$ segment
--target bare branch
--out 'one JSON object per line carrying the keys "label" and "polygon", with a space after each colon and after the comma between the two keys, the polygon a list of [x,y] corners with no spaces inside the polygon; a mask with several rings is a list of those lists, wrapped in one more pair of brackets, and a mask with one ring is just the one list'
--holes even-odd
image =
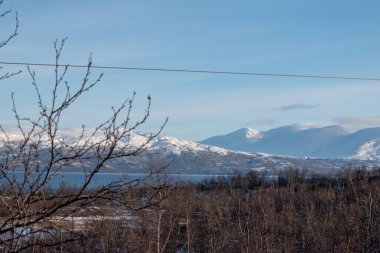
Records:
{"label": "bare branch", "polygon": [[[0,42],[0,48],[5,46],[7,44],[15,37],[18,35],[19,23],[17,12],[16,11],[15,18],[15,26],[13,31],[11,35],[10,35],[4,40]],[[6,15],[10,13],[10,10],[9,10],[7,11],[6,11],[2,14],[1,14],[0,18],[5,16]],[[2,4],[1,2],[0,5]]]}
{"label": "bare branch", "polygon": [[[2,41],[0,39],[0,48],[1,48],[7,45],[12,39],[18,35],[19,23],[18,15],[16,11],[15,18],[15,23],[13,32],[6,38]],[[13,72],[6,72],[5,74],[1,74],[0,77],[0,81],[6,79],[10,78],[22,72],[21,71],[20,69],[19,71]],[[11,13],[11,10],[5,10],[4,12],[0,13],[0,18],[3,18]],[[5,2],[2,0],[0,2],[0,6]],[[1,66],[0,69],[2,68]]]}

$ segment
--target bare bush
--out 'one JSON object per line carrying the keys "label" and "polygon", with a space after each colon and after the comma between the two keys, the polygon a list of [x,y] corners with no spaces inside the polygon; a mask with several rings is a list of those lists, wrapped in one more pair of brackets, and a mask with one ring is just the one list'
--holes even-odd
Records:
{"label": "bare bush", "polygon": [[[32,69],[28,68],[36,94],[39,113],[38,118],[22,117],[18,111],[14,94],[12,94],[13,108],[18,134],[21,138],[16,140],[9,135],[4,127],[0,127],[1,135],[0,181],[6,186],[0,195],[0,205],[2,216],[0,220],[0,243],[5,251],[18,251],[38,245],[43,246],[53,246],[74,240],[76,236],[72,234],[72,229],[57,225],[56,216],[64,220],[74,213],[87,208],[95,201],[99,200],[116,201],[121,203],[127,208],[132,208],[121,196],[120,192],[126,190],[129,182],[119,181],[96,187],[89,191],[89,186],[95,176],[112,160],[138,155],[161,131],[163,126],[155,134],[151,134],[145,141],[138,146],[134,146],[130,143],[134,130],[146,122],[149,116],[151,99],[148,95],[146,111],[140,120],[131,123],[131,115],[135,93],[124,101],[117,107],[113,107],[111,115],[95,128],[89,129],[82,125],[80,133],[76,135],[74,140],[69,140],[62,135],[60,126],[62,117],[73,104],[84,94],[89,91],[101,80],[102,74],[92,79],[91,74],[92,59],[89,59],[82,82],[78,85],[71,85],[66,78],[70,65],[61,66],[59,62],[65,40],[54,43],[55,53],[54,82],[50,98],[41,94],[35,73]],[[74,166],[84,174],[83,183],[70,190],[53,191],[49,189],[49,183],[61,173]]]}

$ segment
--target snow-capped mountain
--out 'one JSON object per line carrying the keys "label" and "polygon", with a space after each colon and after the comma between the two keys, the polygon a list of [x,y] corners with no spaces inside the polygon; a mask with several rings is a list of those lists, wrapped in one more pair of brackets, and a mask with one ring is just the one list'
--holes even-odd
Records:
{"label": "snow-capped mountain", "polygon": [[380,139],[374,139],[376,140],[369,141],[359,147],[356,153],[357,154],[351,157],[354,159],[359,159],[376,160],[380,160]]}
{"label": "snow-capped mountain", "polygon": [[[358,159],[371,160],[380,158],[379,140],[380,136],[380,127],[363,129],[353,133],[348,132],[340,126],[336,125],[318,128],[303,128],[298,125],[291,125],[273,129],[268,131],[257,131],[247,128],[240,129],[234,132],[221,136],[217,136],[201,141],[200,143],[217,146],[229,149],[254,153],[259,152],[269,153],[278,155],[300,157],[331,158],[353,158]],[[248,133],[255,132],[253,137]]]}
{"label": "snow-capped mountain", "polygon": [[[314,173],[332,173],[345,167],[366,165],[371,167],[379,165],[378,161],[367,161],[340,159],[297,158],[293,157],[272,155],[261,153],[250,153],[242,151],[234,151],[219,147],[188,141],[180,140],[174,137],[166,135],[160,135],[147,144],[143,152],[135,156],[111,160],[103,171],[112,172],[145,172],[149,169],[155,169],[169,164],[168,173],[199,174],[230,174],[236,171],[246,172],[252,170],[259,170],[276,171],[291,168],[307,169]],[[323,143],[332,136],[345,136],[346,134],[341,128],[337,127],[326,128],[321,131],[311,130],[302,133],[300,138],[297,133],[302,130],[293,127],[286,127],[266,132],[260,132],[252,130],[240,130],[229,135],[227,139],[230,142],[234,141],[235,149],[238,145],[253,145],[272,135],[273,145],[292,139],[284,133],[290,133],[299,140],[306,139]],[[151,133],[133,132],[130,137],[120,141],[120,146],[126,146],[132,150],[137,148],[148,141]],[[59,131],[57,138],[64,140],[69,145],[78,145],[78,136],[82,135],[80,129],[64,129]],[[380,139],[373,142],[364,143],[360,151],[361,157],[376,157],[380,146]],[[9,138],[16,143],[22,138],[16,128],[8,127],[5,129]],[[86,167],[91,168],[94,162],[87,159],[83,161]],[[75,171],[81,169],[74,163],[68,170]],[[362,133],[355,138],[351,138],[351,142],[363,139]],[[94,141],[101,138],[104,133],[100,132],[94,136]],[[0,140],[6,136],[0,133]],[[286,147],[292,149],[291,144]],[[303,148],[298,145],[297,150]],[[324,133],[319,135],[315,133]]]}
{"label": "snow-capped mountain", "polygon": [[[140,172],[146,170],[147,166],[163,166],[169,164],[168,173],[197,174],[230,174],[236,171],[246,172],[253,170],[258,170],[277,171],[291,168],[306,169],[313,173],[321,174],[332,173],[336,172],[341,169],[354,166],[365,166],[372,167],[380,165],[378,161],[367,161],[340,159],[297,158],[294,157],[280,156],[262,153],[251,153],[240,151],[234,151],[214,146],[188,141],[180,140],[174,137],[166,135],[160,135],[147,145],[146,150],[139,155],[125,159],[117,160],[113,161],[109,168],[120,170],[127,168],[131,171]],[[131,146],[138,145],[149,137],[150,133],[135,132],[132,136],[129,142]]]}

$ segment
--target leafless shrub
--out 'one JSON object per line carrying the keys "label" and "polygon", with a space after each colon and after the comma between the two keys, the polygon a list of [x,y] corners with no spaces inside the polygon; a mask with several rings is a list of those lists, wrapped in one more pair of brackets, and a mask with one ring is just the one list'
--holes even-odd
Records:
{"label": "leafless shrub", "polygon": [[[78,85],[72,85],[65,79],[69,69],[69,65],[63,66],[59,63],[65,39],[54,44],[55,52],[54,83],[52,89],[51,97],[44,97],[41,93],[34,70],[28,68],[36,94],[39,113],[38,118],[22,117],[18,111],[14,94],[12,94],[13,108],[18,133],[21,138],[17,140],[12,139],[4,128],[0,126],[1,140],[0,179],[7,187],[0,195],[0,207],[2,215],[0,222],[0,245],[8,251],[18,251],[36,246],[56,246],[73,240],[72,228],[58,227],[49,220],[58,215],[64,219],[100,200],[115,201],[123,204],[124,208],[142,208],[151,204],[147,202],[143,205],[131,207],[121,196],[121,192],[128,189],[128,182],[124,181],[114,182],[89,190],[89,186],[94,177],[98,173],[112,160],[138,155],[161,131],[163,126],[156,133],[149,136],[144,143],[136,147],[130,144],[133,131],[147,121],[150,111],[151,99],[148,95],[146,112],[138,122],[131,122],[131,115],[135,93],[124,101],[117,107],[113,107],[111,115],[94,129],[88,129],[84,126],[74,140],[67,140],[61,133],[60,123],[65,112],[84,94],[89,91],[101,80],[102,74],[92,80],[91,75],[92,58],[89,59],[82,82]],[[75,163],[84,175],[83,183],[76,188],[52,192],[48,186],[51,181]],[[15,175],[21,172],[21,178]],[[90,160],[91,166],[87,165]]]}

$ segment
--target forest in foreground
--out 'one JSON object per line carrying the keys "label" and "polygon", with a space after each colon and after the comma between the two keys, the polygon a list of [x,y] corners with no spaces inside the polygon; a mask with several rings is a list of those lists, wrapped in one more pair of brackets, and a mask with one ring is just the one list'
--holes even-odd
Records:
{"label": "forest in foreground", "polygon": [[[369,171],[363,168],[345,171],[335,177],[305,176],[300,170],[289,170],[282,172],[275,178],[269,179],[254,171],[245,175],[237,174],[230,178],[217,178],[199,183],[187,183],[167,184],[163,176],[157,179],[156,184],[144,187],[128,187],[118,199],[125,199],[123,202],[99,198],[82,206],[79,202],[58,212],[54,218],[44,221],[50,224],[51,232],[48,237],[44,232],[44,238],[38,238],[38,245],[32,243],[38,233],[23,238],[24,252],[379,252],[380,245],[380,169]],[[1,219],[5,219],[4,207],[0,205],[1,211]],[[3,234],[1,238],[4,242],[8,238]],[[144,208],[130,208],[137,205]],[[6,194],[5,188],[1,194]]]}

